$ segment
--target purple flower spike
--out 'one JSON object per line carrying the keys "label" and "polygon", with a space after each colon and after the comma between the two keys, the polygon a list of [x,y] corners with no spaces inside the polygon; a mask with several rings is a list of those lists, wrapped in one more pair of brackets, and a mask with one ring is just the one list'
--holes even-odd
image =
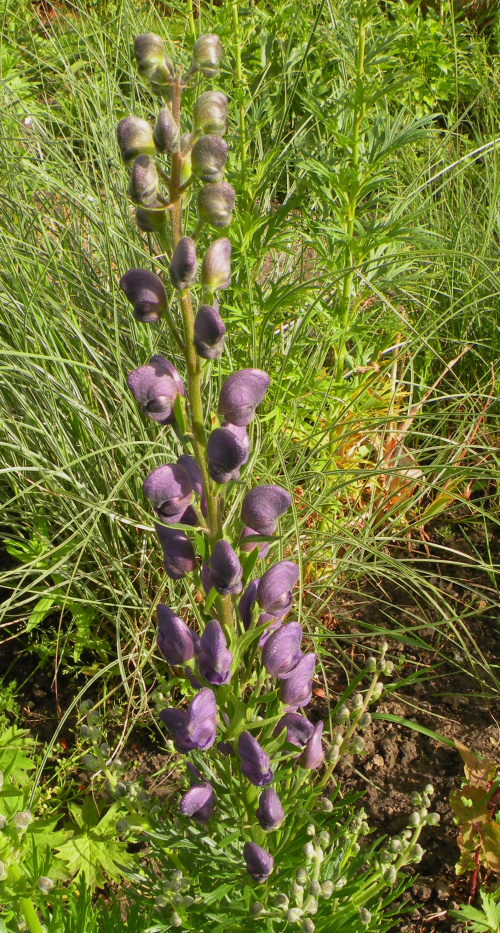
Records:
{"label": "purple flower spike", "polygon": [[216,359],[220,357],[223,351],[225,338],[226,328],[220,315],[216,309],[208,305],[201,305],[197,313],[194,324],[194,330],[193,343],[198,356],[205,359]]}
{"label": "purple flower spike", "polygon": [[193,546],[187,535],[179,529],[168,528],[163,525],[155,524],[155,529],[161,545],[163,553],[165,571],[170,578],[174,580],[182,579],[187,573],[191,573],[195,570],[196,564],[196,558]]}
{"label": "purple flower spike", "polygon": [[292,622],[282,626],[267,638],[262,650],[262,659],[268,674],[273,677],[282,678],[289,676],[300,660],[302,656],[300,648],[303,633],[302,628],[298,622]]}
{"label": "purple flower spike", "polygon": [[175,248],[169,267],[169,271],[172,284],[177,290],[183,290],[193,285],[196,280],[198,265],[196,254],[196,247],[194,242],[189,236],[185,236],[180,239]]}
{"label": "purple flower spike", "polygon": [[267,832],[278,829],[283,821],[285,814],[278,795],[274,789],[270,787],[266,787],[262,792],[259,799],[259,805],[256,812],[257,818],[263,830]]}
{"label": "purple flower spike", "polygon": [[[231,374],[225,381],[220,391],[218,410],[221,415],[228,421],[238,426],[247,426],[255,416],[255,409],[263,400],[270,383],[269,375],[260,369],[244,369]],[[253,523],[251,527],[257,527]]]}
{"label": "purple flower spike", "polygon": [[268,755],[261,747],[255,738],[247,730],[239,735],[237,748],[241,761],[241,769],[243,774],[250,782],[256,786],[262,786],[270,783],[273,779],[273,772],[270,767],[270,760]]}
{"label": "purple flower spike", "polygon": [[215,798],[213,787],[208,783],[202,783],[191,788],[181,797],[180,808],[181,812],[184,817],[190,817],[201,823],[206,823],[212,815],[214,810]]}
{"label": "purple flower spike", "polygon": [[323,722],[318,722],[306,744],[303,752],[299,759],[299,764],[304,768],[310,770],[318,768],[322,763],[325,756],[322,743]]}
{"label": "purple flower spike", "polygon": [[247,541],[249,537],[260,534],[255,529],[248,527],[244,527],[240,535],[240,550],[244,552],[250,552],[254,550],[254,548],[258,548],[259,556],[260,559],[264,559],[268,554],[270,546],[269,542]]}
{"label": "purple flower spike", "polygon": [[184,753],[196,748],[204,750],[209,748],[214,744],[216,737],[216,716],[217,710],[215,696],[211,688],[204,688],[192,699],[187,711],[173,708],[168,708],[161,711],[160,717],[172,736],[177,751]]}
{"label": "purple flower spike", "polygon": [[226,428],[220,427],[211,432],[207,446],[207,463],[209,473],[214,482],[222,484],[238,479],[240,475],[240,468],[248,458],[248,453],[245,445],[230,431]]}
{"label": "purple flower spike", "polygon": [[299,748],[303,748],[311,737],[314,731],[313,725],[306,718],[295,712],[287,712],[279,721],[274,731],[274,736],[278,736],[286,728],[286,742],[294,745]]}
{"label": "purple flower spike", "polygon": [[166,524],[178,523],[193,499],[193,493],[189,477],[185,469],[177,464],[167,464],[157,468],[150,473],[144,482],[143,487],[144,494],[150,500],[158,514]]}
{"label": "purple flower spike", "polygon": [[193,634],[185,623],[166,606],[160,603],[157,608],[158,627],[157,642],[160,649],[167,662],[172,665],[181,665],[194,657],[194,647]]}
{"label": "purple flower spike", "polygon": [[285,489],[274,485],[260,485],[251,489],[246,495],[243,501],[241,512],[242,521],[262,534],[274,534],[278,518],[284,514],[291,504],[291,497]]}
{"label": "purple flower spike", "polygon": [[228,684],[231,679],[231,667],[233,659],[232,653],[228,650],[226,639],[219,622],[211,619],[207,624],[200,640],[199,650],[197,654],[198,667],[201,674],[210,684],[215,685]]}
{"label": "purple flower spike", "polygon": [[316,656],[313,652],[304,655],[289,677],[282,680],[281,686],[280,697],[283,703],[292,708],[304,707],[309,703],[312,693],[312,679],[316,663]]}
{"label": "purple flower spike", "polygon": [[222,538],[215,542],[210,560],[210,579],[212,584],[220,595],[227,595],[240,593],[242,589],[241,581],[243,572],[238,557],[229,543]]}
{"label": "purple flower spike", "polygon": [[[173,410],[174,404],[178,394],[185,395],[185,390],[179,375],[171,363],[159,355],[154,355],[147,365],[140,367],[127,375],[127,383],[136,401],[141,407],[142,413],[150,419],[162,424],[172,424],[175,420]],[[183,390],[180,394],[179,382]],[[178,378],[174,378],[173,371]]]}
{"label": "purple flower spike", "polygon": [[200,497],[201,509],[203,516],[207,516],[207,505],[205,491],[201,471],[193,457],[183,453],[176,462],[185,469],[189,477],[192,489],[196,495]]}
{"label": "purple flower spike", "polygon": [[274,864],[273,857],[257,844],[253,842],[247,842],[244,846],[243,853],[247,869],[253,880],[260,884],[265,882],[273,870]]}
{"label": "purple flower spike", "polygon": [[161,315],[167,309],[167,298],[164,287],[159,277],[151,271],[142,269],[131,269],[122,276],[119,284],[133,308],[134,318],[143,323],[156,323]]}
{"label": "purple flower spike", "polygon": [[259,606],[266,612],[281,618],[287,614],[292,604],[292,590],[299,577],[299,567],[291,561],[282,561],[273,565],[268,569],[260,580],[257,595]]}

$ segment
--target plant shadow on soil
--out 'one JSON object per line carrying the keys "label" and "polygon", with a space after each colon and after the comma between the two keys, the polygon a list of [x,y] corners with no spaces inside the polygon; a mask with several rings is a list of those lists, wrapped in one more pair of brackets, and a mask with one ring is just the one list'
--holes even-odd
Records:
{"label": "plant shadow on soil", "polygon": [[[455,865],[458,859],[457,830],[448,803],[450,791],[459,786],[463,776],[463,763],[456,749],[395,723],[375,719],[365,733],[365,752],[354,761],[344,760],[339,767],[339,778],[345,790],[365,793],[360,804],[367,810],[369,822],[378,835],[392,835],[404,829],[412,809],[410,794],[431,782],[435,789],[433,808],[441,815],[440,825],[425,828],[420,840],[426,852],[421,863],[412,870],[416,881],[403,897],[408,911],[393,929],[399,933],[457,933],[465,928],[447,913],[469,900],[470,878],[456,876]],[[475,675],[459,671],[451,658],[440,665],[439,676],[433,677],[435,654],[410,648],[389,638],[389,655],[396,661],[404,653],[403,675],[408,675],[414,664],[427,678],[404,688],[377,704],[377,710],[409,719],[448,738],[459,740],[480,755],[496,757],[500,746],[500,700],[478,696],[479,683]],[[0,644],[0,678],[8,670],[19,686],[17,723],[44,744],[52,738],[58,722],[51,670],[37,670],[23,638]],[[336,636],[359,634],[360,653],[351,657],[361,663],[370,645],[363,622],[387,629],[387,614],[378,607],[376,592],[369,584],[338,604],[332,604],[332,617],[346,619],[335,626]],[[162,798],[172,791],[172,772],[165,778],[150,779],[164,768],[165,754],[158,733],[139,727],[121,756],[131,764],[130,778],[142,778],[145,786]],[[474,623],[474,639],[485,660],[495,669],[500,656],[500,627],[496,618],[478,616]],[[468,582],[481,587],[480,572],[450,565],[448,576],[455,575],[456,584],[451,596],[467,603]],[[387,593],[401,617],[419,608],[406,588],[393,586]],[[76,716],[68,718],[55,746],[54,759],[74,748]],[[59,703],[63,713],[74,697],[71,683],[63,677],[59,679]],[[500,531],[489,536],[490,559],[498,561],[500,551]],[[309,710],[312,719],[325,717],[324,701],[316,696]],[[467,547],[456,525],[456,548],[467,554]],[[78,771],[78,783],[88,782],[88,774]],[[339,684],[331,684],[333,699],[339,692]],[[485,886],[494,879],[482,877]],[[333,661],[339,649],[333,648]]]}

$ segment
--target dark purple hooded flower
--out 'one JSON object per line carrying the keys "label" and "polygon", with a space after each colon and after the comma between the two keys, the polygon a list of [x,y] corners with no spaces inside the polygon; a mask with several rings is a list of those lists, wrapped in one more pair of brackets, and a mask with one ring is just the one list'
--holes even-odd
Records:
{"label": "dark purple hooded flower", "polygon": [[244,552],[250,552],[254,550],[254,548],[258,548],[259,556],[260,559],[264,559],[268,554],[270,546],[269,542],[263,541],[251,541],[246,539],[260,535],[255,529],[248,527],[244,527],[240,535],[240,550]]}
{"label": "dark purple hooded flower", "polygon": [[244,846],[243,853],[248,873],[251,875],[252,879],[258,883],[264,883],[272,872],[274,865],[273,857],[257,844],[253,842],[247,842]]}
{"label": "dark purple hooded flower", "polygon": [[245,731],[240,734],[238,741],[237,749],[241,762],[241,769],[243,774],[250,782],[256,786],[262,786],[270,783],[273,779],[273,772],[270,767],[270,761],[269,757],[249,731]]}
{"label": "dark purple hooded flower", "polygon": [[196,246],[194,242],[190,237],[185,236],[180,239],[175,248],[169,267],[169,271],[172,284],[176,289],[181,290],[188,288],[194,284],[196,280],[198,265],[196,254]]}
{"label": "dark purple hooded flower", "polygon": [[219,594],[223,596],[240,593],[242,589],[241,581],[243,572],[240,562],[235,552],[229,543],[223,539],[219,539],[214,544],[209,564],[210,579],[212,584]]}
{"label": "dark purple hooded flower", "polygon": [[160,717],[172,736],[177,751],[185,753],[197,748],[203,750],[210,748],[214,743],[216,738],[217,718],[217,708],[214,692],[209,688],[203,688],[192,700],[187,710],[168,708],[161,711]]}
{"label": "dark purple hooded flower", "polygon": [[244,461],[245,464],[248,460],[250,449],[250,439],[247,430],[245,426],[239,426],[226,421],[221,423],[221,427],[231,432],[240,442],[244,447],[246,451],[246,458]]}
{"label": "dark purple hooded flower", "polygon": [[187,535],[179,529],[170,528],[159,524],[155,524],[155,529],[162,548],[163,554],[165,571],[170,578],[174,580],[182,579],[185,575],[194,571],[196,567],[196,558],[193,546]]}
{"label": "dark purple hooded flower", "polygon": [[192,787],[182,796],[180,804],[180,809],[183,816],[192,818],[201,823],[206,823],[212,815],[214,810],[215,798],[213,787],[208,783],[202,783]]}
{"label": "dark purple hooded flower", "polygon": [[194,329],[193,344],[198,355],[202,358],[211,360],[219,358],[222,354],[224,347],[226,328],[220,315],[214,307],[204,304],[198,310],[194,323]]}
{"label": "dark purple hooded flower", "polygon": [[[222,386],[219,398],[218,411],[227,421],[239,426],[246,426],[254,419],[256,407],[263,401],[270,383],[269,375],[260,369],[244,369],[231,374],[225,381]],[[251,527],[256,527],[254,522]]]}
{"label": "dark purple hooded flower", "polygon": [[160,649],[167,662],[172,665],[181,665],[194,657],[194,635],[185,623],[166,606],[160,603],[157,608],[158,627],[157,636],[157,642]]}
{"label": "dark purple hooded flower", "polygon": [[166,524],[173,524],[179,522],[193,499],[193,493],[189,477],[185,469],[178,464],[167,464],[157,468],[150,473],[144,482],[143,489],[145,496],[150,500],[158,514]]}
{"label": "dark purple hooded flower", "polygon": [[193,63],[190,70],[200,70],[204,76],[212,78],[218,76],[220,69],[220,64],[223,52],[220,37],[215,34],[207,34],[201,36],[195,43],[193,49]]}
{"label": "dark purple hooded flower", "polygon": [[210,576],[210,569],[208,565],[205,561],[202,561],[201,574],[201,579],[202,585],[206,595],[208,595],[211,590],[213,585]]}
{"label": "dark purple hooded flower", "polygon": [[268,674],[273,677],[282,678],[289,676],[299,662],[302,656],[300,648],[303,633],[302,628],[298,622],[292,622],[282,626],[268,637],[262,649],[262,659]]}
{"label": "dark purple hooded flower", "polygon": [[281,561],[271,566],[264,574],[260,580],[257,595],[259,606],[266,612],[282,619],[289,611],[293,602],[292,590],[299,577],[299,567],[292,561]]}
{"label": "dark purple hooded flower", "polygon": [[314,728],[312,735],[309,738],[299,759],[299,764],[304,768],[310,770],[318,768],[322,763],[325,757],[322,742],[323,722],[318,722]]}
{"label": "dark purple hooded flower", "polygon": [[232,653],[228,650],[226,639],[219,622],[211,619],[207,624],[201,637],[197,657],[198,667],[201,674],[211,685],[219,685],[229,683],[231,679],[231,666],[233,659]]}
{"label": "dark purple hooded flower", "polygon": [[200,498],[201,510],[202,514],[206,517],[207,513],[207,505],[205,491],[201,471],[194,458],[187,454],[183,454],[178,458],[177,463],[185,469],[189,477],[193,492]]}
{"label": "dark purple hooded flower", "polygon": [[279,735],[286,728],[286,742],[294,745],[299,748],[303,748],[311,737],[314,731],[314,726],[308,719],[297,713],[293,712],[286,712],[276,725],[274,732],[275,737]]}
{"label": "dark purple hooded flower", "polygon": [[263,830],[267,832],[278,829],[283,821],[285,814],[278,795],[274,789],[270,787],[266,787],[262,792],[259,799],[259,805],[256,812],[257,818]]}
{"label": "dark purple hooded flower", "polygon": [[291,504],[291,497],[285,489],[274,485],[259,485],[251,489],[246,495],[243,501],[241,512],[242,521],[262,534],[274,534],[277,526],[277,519],[283,515]]}
{"label": "dark purple hooded flower", "polygon": [[248,454],[245,444],[234,434],[225,427],[220,427],[211,432],[207,445],[207,461],[209,473],[214,482],[224,484],[239,478],[241,466],[248,460]]}
{"label": "dark purple hooded flower", "polygon": [[134,268],[126,272],[122,277],[119,284],[133,308],[134,318],[143,323],[156,323],[161,315],[167,309],[167,297],[161,280],[156,274],[148,270]]}
{"label": "dark purple hooded flower", "polygon": [[178,395],[185,395],[184,385],[176,369],[170,362],[160,355],[154,355],[147,364],[129,373],[127,377],[127,383],[136,401],[140,406],[143,414],[150,419],[163,424],[171,424],[176,420],[173,411],[175,401]]}
{"label": "dark purple hooded flower", "polygon": [[312,678],[314,674],[316,662],[316,656],[313,652],[304,655],[292,672],[288,678],[282,680],[281,685],[280,697],[283,703],[292,708],[304,707],[309,703],[312,693]]}
{"label": "dark purple hooded flower", "polygon": [[259,579],[253,579],[247,586],[239,602],[238,607],[243,623],[245,630],[249,630],[251,623],[252,607],[256,601]]}

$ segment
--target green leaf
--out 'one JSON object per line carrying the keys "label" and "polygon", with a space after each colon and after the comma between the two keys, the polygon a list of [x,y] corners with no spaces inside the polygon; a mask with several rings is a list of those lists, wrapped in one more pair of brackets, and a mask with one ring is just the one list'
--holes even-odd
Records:
{"label": "green leaf", "polygon": [[372,713],[372,719],[376,719],[393,722],[425,735],[443,744],[455,747],[455,741],[436,732],[420,724],[394,714],[381,712],[379,713]]}
{"label": "green leaf", "polygon": [[89,795],[80,809],[72,805],[71,810],[78,827],[66,842],[57,847],[57,857],[64,862],[70,874],[78,878],[84,873],[91,889],[97,886],[102,887],[108,879],[118,882],[124,875],[118,864],[129,866],[131,860],[126,850],[126,843],[116,840],[116,825],[118,804],[114,803],[100,818],[100,813],[93,799]]}
{"label": "green leaf", "polygon": [[28,772],[34,769],[35,765],[25,753],[34,749],[35,744],[28,731],[19,729],[14,724],[0,736],[0,769],[3,773],[5,778],[9,778],[13,783],[23,786],[28,783]]}
{"label": "green leaf", "polygon": [[56,597],[53,595],[42,596],[41,599],[39,599],[28,618],[26,626],[26,632],[28,633],[40,624],[52,610],[56,601]]}

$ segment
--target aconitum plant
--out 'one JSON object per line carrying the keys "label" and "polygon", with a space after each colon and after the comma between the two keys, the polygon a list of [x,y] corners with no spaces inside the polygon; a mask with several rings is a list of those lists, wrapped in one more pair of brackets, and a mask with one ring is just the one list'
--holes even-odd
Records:
{"label": "aconitum plant", "polygon": [[[178,456],[157,464],[142,480],[145,499],[149,502],[166,575],[186,587],[189,609],[157,603],[157,647],[163,659],[169,701],[159,698],[158,715],[168,745],[179,754],[180,786],[166,811],[140,800],[135,787],[122,781],[95,744],[94,758],[107,776],[111,792],[130,802],[131,821],[120,821],[119,831],[145,833],[162,873],[146,872],[139,883],[155,900],[165,930],[177,927],[200,930],[300,927],[302,931],[385,929],[388,906],[402,889],[398,871],[419,856],[418,836],[426,816],[391,848],[372,845],[369,870],[364,870],[363,837],[368,831],[364,817],[341,799],[331,777],[342,755],[362,752],[361,731],[370,724],[369,706],[381,693],[380,676],[391,671],[384,657],[370,660],[358,680],[362,691],[337,703],[337,732],[326,745],[324,722],[310,709],[318,658],[311,638],[297,620],[296,596],[300,570],[291,553],[279,561],[275,555],[281,524],[292,504],[292,494],[280,476],[271,484],[259,484],[249,467],[256,419],[272,388],[267,372],[250,367],[226,374],[211,411],[208,407],[210,370],[223,355],[227,329],[219,299],[231,282],[231,240],[228,234],[235,208],[235,192],[224,176],[229,150],[226,140],[228,100],[219,89],[206,90],[198,95],[190,117],[181,111],[181,94],[193,79],[217,78],[223,51],[218,35],[205,35],[195,43],[192,61],[184,75],[171,61],[159,36],[145,33],[133,42],[138,69],[162,102],[154,125],[132,114],[118,123],[117,140],[129,176],[128,193],[135,207],[135,224],[156,242],[155,266],[161,276],[148,269],[125,269],[119,282],[138,322],[148,327],[166,325],[163,350],[126,375],[128,386],[143,416],[171,435]],[[173,365],[170,346],[184,355],[183,373]]]}

